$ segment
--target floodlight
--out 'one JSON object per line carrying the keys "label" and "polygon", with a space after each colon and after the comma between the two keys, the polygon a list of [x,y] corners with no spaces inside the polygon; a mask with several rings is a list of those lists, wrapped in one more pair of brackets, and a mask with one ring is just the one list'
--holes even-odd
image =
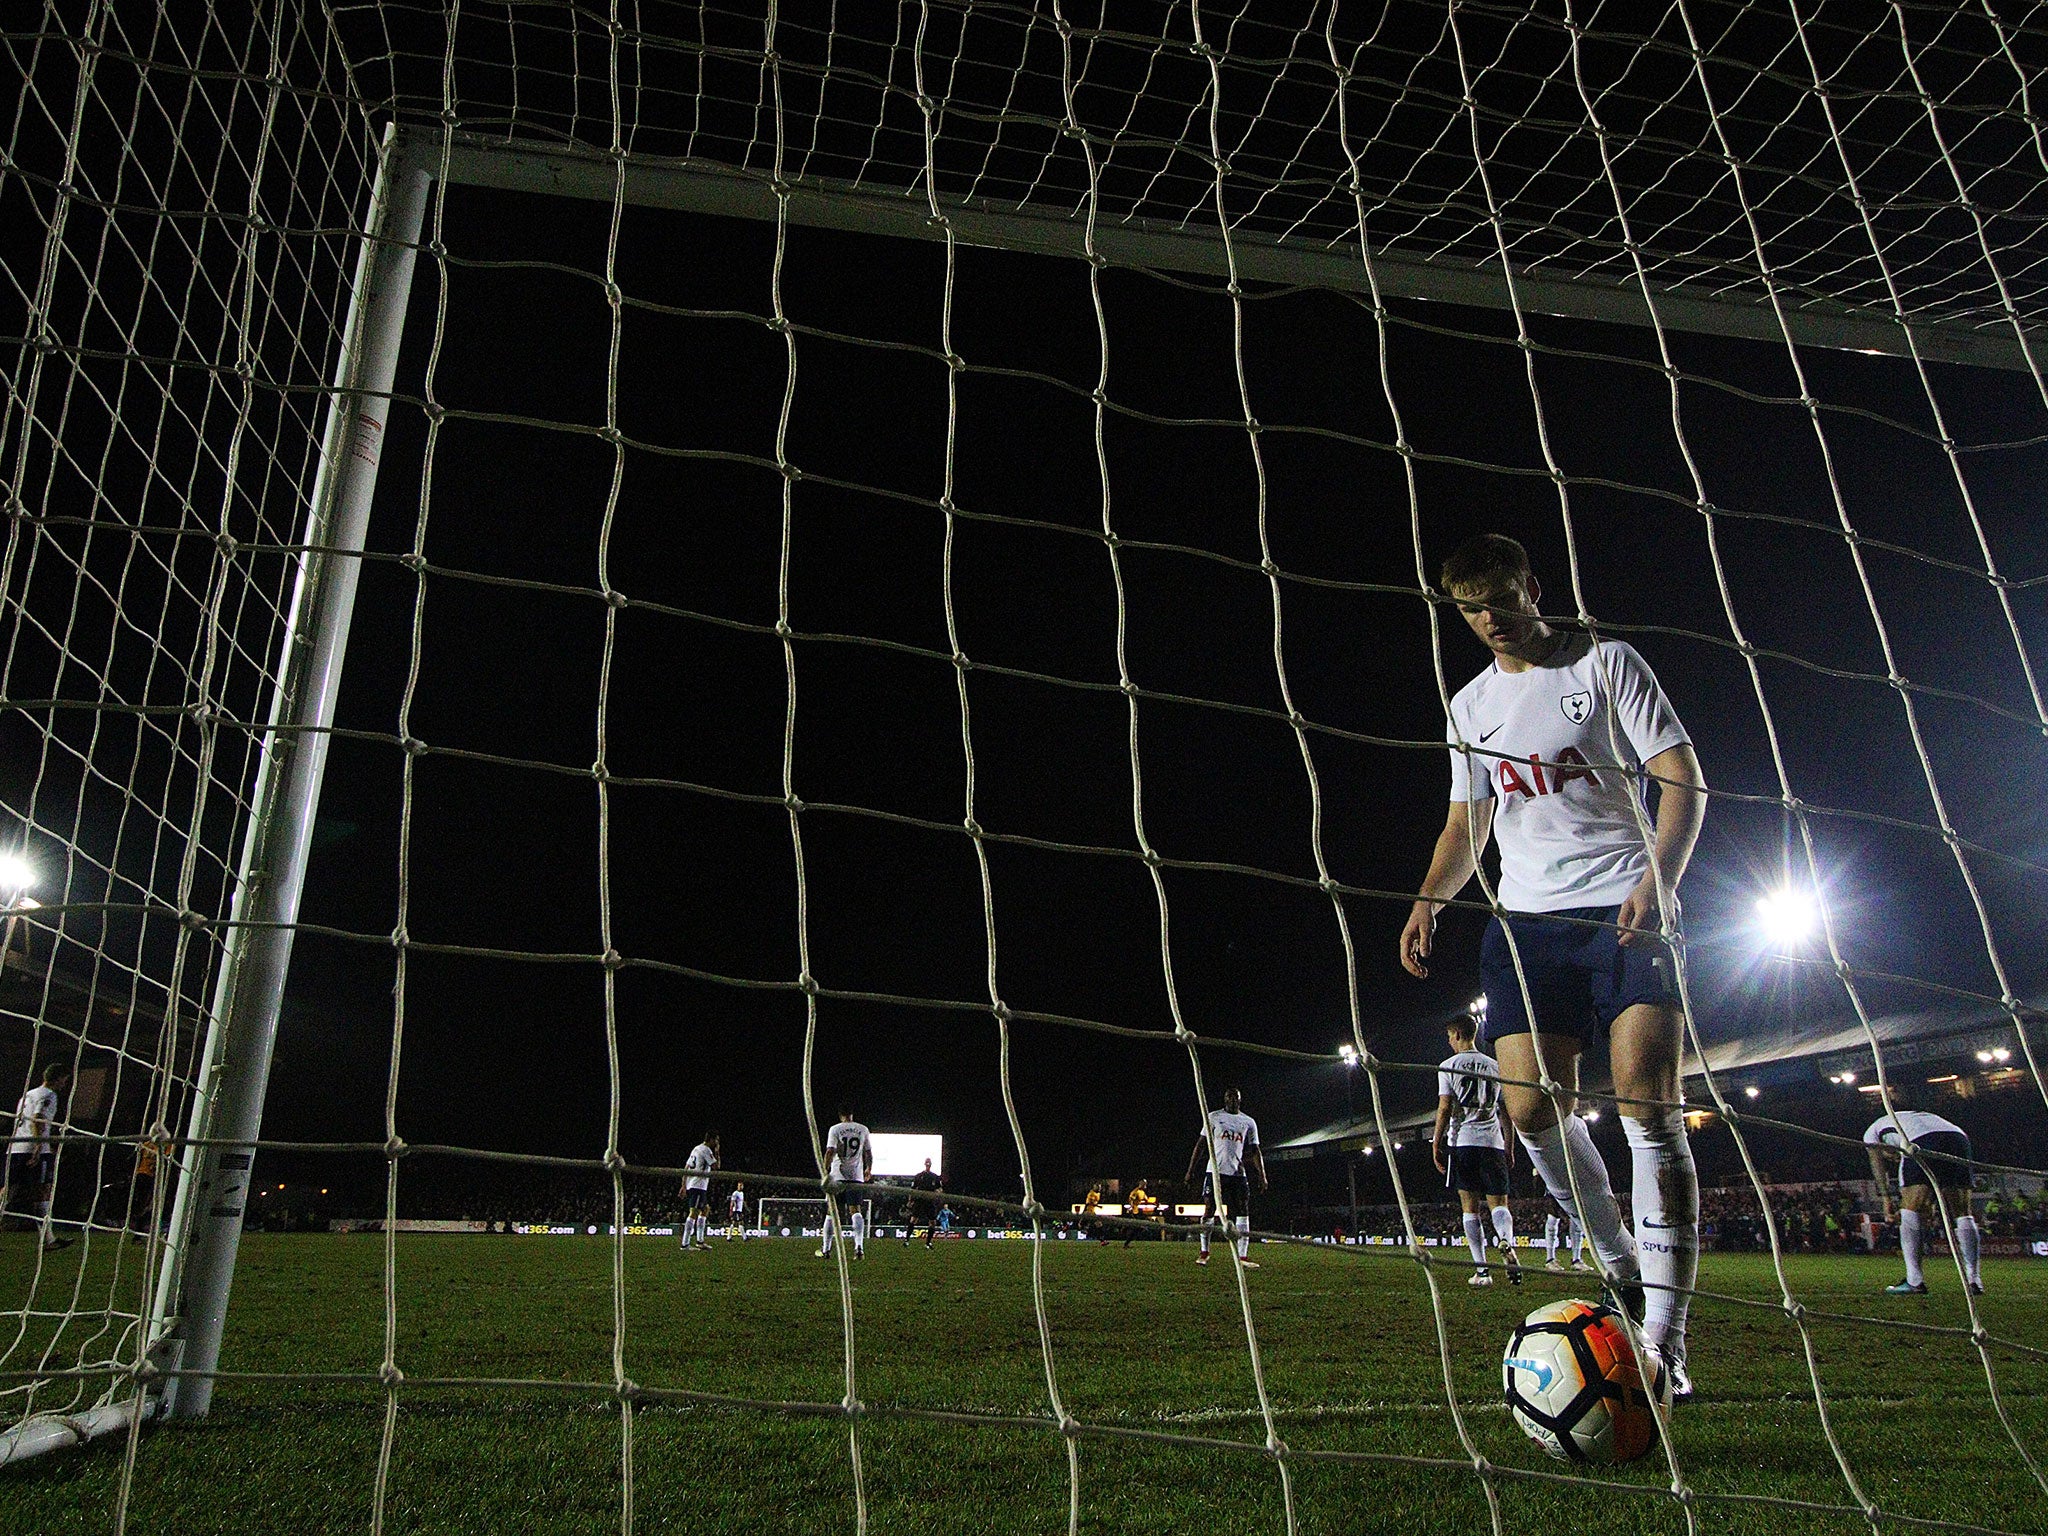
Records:
{"label": "floodlight", "polygon": [[1979,1064],[1990,1065],[1994,1059],[1994,1053],[1989,1050],[1978,1050],[1974,1055]]}
{"label": "floodlight", "polygon": [[1812,935],[1818,925],[1818,912],[1811,892],[1786,886],[1759,898],[1755,904],[1757,919],[1766,939],[1776,948],[1795,948]]}
{"label": "floodlight", "polygon": [[1468,1011],[1474,1014],[1482,1015],[1487,1012],[1488,1004],[1486,996],[1482,994],[1473,999],[1468,1006]]}
{"label": "floodlight", "polygon": [[1601,1116],[1601,1111],[1595,1107],[1584,1112],[1582,1118],[1589,1123],[1598,1121]]}
{"label": "floodlight", "polygon": [[2009,1049],[2003,1047],[1993,1048],[1991,1053],[1993,1060],[2001,1064],[2009,1061],[2011,1054]]}
{"label": "floodlight", "polygon": [[1359,1059],[1359,1054],[1355,1045],[1346,1041],[1338,1046],[1337,1053],[1341,1060],[1348,1066],[1356,1066]]}
{"label": "floodlight", "polygon": [[10,898],[32,887],[35,882],[35,870],[28,860],[19,853],[0,853],[0,894]]}
{"label": "floodlight", "polygon": [[1749,1099],[1754,1100],[1759,1098],[1761,1094],[1760,1088],[1753,1084],[1745,1087],[1743,1091],[1745,1096]]}

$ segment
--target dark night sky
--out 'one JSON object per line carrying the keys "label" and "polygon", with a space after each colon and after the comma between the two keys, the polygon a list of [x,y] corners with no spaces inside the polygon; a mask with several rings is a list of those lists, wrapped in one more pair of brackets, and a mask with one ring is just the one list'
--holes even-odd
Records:
{"label": "dark night sky", "polygon": [[[422,548],[437,567],[572,591],[428,576],[410,736],[575,772],[424,756],[415,763],[409,927],[415,941],[594,956],[600,949],[594,761],[603,624],[597,549],[615,458],[597,437],[461,416],[491,411],[592,428],[604,421],[604,207],[454,189],[445,203],[451,279],[433,397],[452,409],[436,444]],[[1072,387],[972,371],[961,377],[956,501],[971,512],[1040,520],[1054,530],[962,520],[953,565],[962,648],[973,661],[1113,685],[1115,606],[1091,440],[1096,338],[1083,265],[962,249],[955,292],[955,348],[976,368],[1036,369]],[[1572,488],[1586,605],[1647,654],[1691,729],[1716,789],[1776,795],[1760,717],[1740,660],[1728,648],[1635,625],[1727,634],[1700,519],[1689,500],[1660,377],[1649,332],[1536,319],[1538,341],[1606,357],[1537,357],[1552,444],[1567,470],[1631,486]],[[802,333],[788,457],[812,477],[795,488],[790,607],[795,628],[946,651],[942,591],[945,368],[935,358]],[[598,1157],[609,1103],[600,968],[414,953],[407,973],[399,1129],[410,1140]],[[1245,359],[1264,442],[1274,557],[1293,576],[1414,586],[1407,494],[1396,455],[1280,426],[1391,439],[1370,313],[1339,294],[1261,292],[1246,306]],[[1679,337],[1681,364],[1764,399],[1688,384],[1683,405],[1714,502],[1811,526],[1729,518],[1720,528],[1735,604],[1753,640],[1825,667],[1884,670],[1782,348]],[[1216,285],[1113,270],[1104,276],[1111,354],[1108,460],[1118,532],[1256,562],[1255,483],[1232,376],[1231,305]],[[714,1123],[733,1167],[804,1173],[800,997],[631,967],[617,976],[622,1148],[636,1161],[673,1163]],[[669,787],[614,786],[610,843],[613,944],[631,959],[786,983],[798,972],[793,861],[784,811]],[[986,998],[979,889],[965,837],[817,808],[803,815],[813,970],[828,987],[973,1002]],[[607,726],[611,772],[779,796],[785,675],[775,637],[630,605],[618,617]],[[1325,1052],[1346,1036],[1343,959],[1326,897],[1234,873],[1168,871],[1174,975],[1185,1020],[1197,1031]],[[1168,1028],[1155,903],[1141,862],[996,844],[990,847],[1001,993],[1011,1006]],[[964,780],[953,669],[942,660],[832,640],[797,645],[796,792],[958,826]],[[958,1186],[1010,1193],[1015,1170],[988,1013],[825,1000],[814,1073],[821,1119],[845,1101],[875,1128],[943,1131]],[[629,597],[757,627],[775,621],[781,486],[761,467],[629,449],[608,548],[612,584]],[[1292,733],[1278,720],[1148,699],[1139,708],[1147,829],[1164,854],[1312,875],[1307,787]],[[1122,697],[972,671],[979,821],[994,832],[1133,849]],[[1184,1050],[1021,1022],[1011,1045],[1018,1108],[1041,1178],[1171,1169],[1198,1122]],[[392,1028],[390,949],[301,936],[264,1135],[379,1139]],[[784,347],[757,319],[688,317],[633,306],[624,317],[618,419],[637,442],[772,457]],[[1422,744],[1442,736],[1422,600],[1286,582],[1286,662],[1301,712],[1319,724]],[[1277,709],[1268,588],[1259,572],[1180,553],[1126,549],[1130,673],[1147,689]],[[1851,959],[1860,966],[1995,991],[1954,862],[1936,838],[1826,817],[1814,823]],[[1390,367],[1410,438],[1425,452],[1540,472],[1531,401],[1507,315],[1401,304]],[[1795,792],[1812,803],[1930,821],[1929,800],[1891,689],[1764,663]],[[1444,811],[1443,751],[1314,736],[1329,862],[1347,884],[1412,890]],[[930,349],[939,345],[943,248],[799,229],[789,235],[784,303],[803,326]],[[387,740],[335,742],[304,919],[370,935],[396,922],[401,755]],[[1716,800],[1686,894],[1710,1030],[1737,1032],[1780,1005],[1744,950],[1744,914],[1779,850],[1778,809]],[[1870,570],[1907,676],[2029,710],[2016,659],[1988,586],[1875,551]],[[1967,564],[1980,561],[1939,448],[1877,421],[1832,411],[1826,431],[1849,510],[1864,533]],[[618,232],[619,283],[635,302],[767,315],[772,227],[630,208]],[[1967,705],[1924,699],[1923,720],[1960,831],[2037,859],[2041,735]],[[1435,1023],[1476,989],[1477,916],[1448,917],[1431,981],[1413,984],[1393,964],[1400,903],[1350,898],[1366,1033],[1388,1057],[1435,1060]],[[1500,528],[1529,543],[1554,613],[1572,611],[1556,490],[1541,475],[1422,463],[1418,496],[1429,567],[1469,533]],[[366,567],[340,711],[344,729],[397,733],[419,580],[389,560]],[[1969,455],[1970,482],[2003,569],[2019,578],[2048,570],[2040,446]],[[1336,1073],[1206,1048],[1210,1090],[1238,1080],[1272,1140],[1313,1127],[1344,1107]],[[1964,442],[2027,439],[2042,407],[2025,377],[1942,368],[1936,383]],[[401,554],[420,514],[425,413],[404,404],[392,415],[371,546]],[[1809,354],[1817,394],[1925,426],[1926,406],[1905,363]],[[2040,882],[1982,865],[2005,954],[2023,991],[2039,985]],[[398,388],[423,394],[438,279],[422,261]],[[1452,620],[1442,654],[1454,690],[1483,658]],[[2035,653],[2048,626],[2032,589],[2018,597]],[[1935,1000],[1880,986],[1878,1007],[1930,1007]],[[1833,1016],[1841,996],[1807,987],[1806,1007]],[[1428,1091],[1390,1078],[1396,1108]]]}

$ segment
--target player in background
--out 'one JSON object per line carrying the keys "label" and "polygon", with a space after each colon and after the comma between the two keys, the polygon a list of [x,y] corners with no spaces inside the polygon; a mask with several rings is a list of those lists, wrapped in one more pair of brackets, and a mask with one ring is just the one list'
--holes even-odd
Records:
{"label": "player in background", "polygon": [[[1665,1365],[1674,1402],[1691,1397],[1684,1329],[1698,1255],[1698,1185],[1679,1096],[1683,1019],[1671,956],[1660,934],[1660,891],[1677,892],[1706,808],[1703,776],[1690,740],[1647,663],[1628,644],[1554,630],[1540,615],[1541,588],[1518,541],[1485,534],[1462,545],[1445,561],[1439,579],[1492,659],[1450,702],[1450,805],[1426,875],[1399,940],[1399,959],[1411,975],[1426,977],[1438,907],[1464,889],[1492,835],[1502,849],[1498,889],[1535,1010],[1531,1020],[1502,918],[1490,919],[1480,951],[1489,1043],[1498,1058],[1510,1118],[1550,1194],[1583,1222],[1602,1265],[1633,1312],[1640,1303],[1643,1339]],[[1601,1028],[1607,1032],[1611,1068],[1631,1157],[1636,1234],[1622,1220],[1605,1164],[1574,1108],[1581,1053]],[[1648,848],[1636,817],[1647,810],[1649,784],[1624,769],[1654,776],[1658,789]],[[1546,1070],[1563,1089],[1556,1104],[1537,1087]]]}
{"label": "player in background", "polygon": [[1558,1212],[1554,1211],[1546,1215],[1544,1243],[1546,1251],[1545,1269],[1554,1272],[1565,1272],[1565,1265],[1557,1259],[1563,1219]]}
{"label": "player in background", "polygon": [[72,1239],[54,1237],[50,1224],[50,1210],[54,1181],[55,1152],[51,1136],[61,1114],[60,1096],[70,1083],[71,1070],[67,1063],[57,1062],[47,1065],[39,1085],[24,1091],[15,1110],[13,1135],[8,1148],[7,1180],[4,1196],[0,1196],[0,1214],[26,1206],[32,1208],[45,1252],[70,1246]]}
{"label": "player in background", "polygon": [[929,1251],[933,1246],[940,1192],[943,1188],[943,1179],[933,1170],[931,1158],[926,1158],[921,1171],[911,1178],[911,1188],[915,1192],[906,1203],[904,1243],[906,1247],[914,1236],[920,1217],[925,1227],[925,1246]]}
{"label": "player in background", "polygon": [[840,1193],[842,1185],[866,1185],[872,1158],[871,1138],[867,1126],[855,1120],[851,1109],[845,1109],[826,1135],[828,1206],[820,1257],[829,1256],[845,1217],[849,1214],[855,1258],[865,1257],[867,1199],[858,1189],[853,1191],[850,1198]]}
{"label": "player in background", "polygon": [[1268,1187],[1255,1119],[1241,1112],[1241,1095],[1235,1087],[1225,1092],[1223,1107],[1210,1112],[1205,1130],[1199,1137],[1191,1154],[1185,1181],[1192,1183],[1203,1158],[1207,1156],[1209,1171],[1204,1181],[1205,1215],[1197,1264],[1207,1265],[1210,1255],[1209,1219],[1220,1217],[1235,1224],[1238,1258],[1247,1267],[1260,1267],[1249,1258],[1250,1186],[1245,1170],[1247,1163],[1256,1174],[1261,1194]]}
{"label": "player in background", "polygon": [[[1559,1273],[1590,1268],[1583,1261],[1585,1238],[1583,1226],[1577,1219],[1559,1211],[1554,1211],[1546,1217],[1546,1246],[1548,1253],[1545,1269]],[[1569,1258],[1569,1263],[1560,1261],[1558,1254],[1561,1241]]]}
{"label": "player in background", "polygon": [[744,1183],[736,1183],[728,1197],[728,1223],[725,1233],[726,1240],[730,1241],[743,1230],[746,1197]]}
{"label": "player in background", "polygon": [[687,1157],[682,1191],[684,1202],[684,1221],[681,1243],[682,1252],[708,1250],[708,1214],[710,1207],[711,1174],[719,1165],[719,1137],[715,1131],[708,1131]]}
{"label": "player in background", "polygon": [[1968,1291],[1981,1296],[1981,1234],[1971,1208],[1972,1171],[1970,1138],[1959,1126],[1934,1113],[1899,1107],[1900,1093],[1893,1091],[1894,1111],[1871,1122],[1863,1138],[1872,1173],[1883,1196],[1887,1222],[1895,1216],[1887,1163],[1897,1163],[1897,1220],[1906,1278],[1886,1288],[1887,1295],[1927,1295],[1922,1263],[1923,1223],[1930,1218],[1939,1223],[1941,1217],[1935,1191],[1938,1186],[1953,1222],[1954,1251],[1960,1256]]}
{"label": "player in background", "polygon": [[1484,1288],[1494,1283],[1486,1261],[1486,1232],[1489,1219],[1511,1284],[1520,1285],[1522,1277],[1514,1243],[1513,1217],[1507,1203],[1513,1150],[1503,1130],[1500,1106],[1502,1090],[1495,1061],[1477,1048],[1477,1023],[1471,1015],[1459,1015],[1447,1024],[1446,1033],[1454,1054],[1441,1063],[1438,1075],[1439,1100],[1432,1136],[1433,1162],[1459,1197],[1465,1238],[1475,1266],[1467,1284]]}

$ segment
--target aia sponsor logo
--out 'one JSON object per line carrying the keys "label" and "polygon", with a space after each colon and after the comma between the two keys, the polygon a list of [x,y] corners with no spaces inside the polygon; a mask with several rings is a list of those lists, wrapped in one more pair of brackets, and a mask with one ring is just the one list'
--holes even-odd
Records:
{"label": "aia sponsor logo", "polygon": [[1574,779],[1584,779],[1597,788],[1602,783],[1577,748],[1567,746],[1560,750],[1553,761],[1546,763],[1538,754],[1531,754],[1528,760],[1502,759],[1495,766],[1496,791],[1503,799],[1513,792],[1531,799],[1560,793]]}

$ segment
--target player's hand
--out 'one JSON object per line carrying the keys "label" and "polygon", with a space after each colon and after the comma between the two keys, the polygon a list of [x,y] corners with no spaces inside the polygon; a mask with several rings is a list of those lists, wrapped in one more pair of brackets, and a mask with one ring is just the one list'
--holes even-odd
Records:
{"label": "player's hand", "polygon": [[1616,921],[1619,929],[1618,942],[1621,947],[1632,947],[1655,940],[1661,935],[1661,912],[1654,872],[1646,874],[1620,905]]}
{"label": "player's hand", "polygon": [[1426,961],[1431,954],[1435,924],[1434,904],[1427,900],[1418,900],[1414,905],[1400,937],[1399,953],[1402,966],[1412,975],[1420,979],[1428,976]]}
{"label": "player's hand", "polygon": [[1433,1161],[1439,1173],[1448,1173],[1448,1166],[1446,1156],[1441,1144],[1432,1143],[1432,1150]]}

